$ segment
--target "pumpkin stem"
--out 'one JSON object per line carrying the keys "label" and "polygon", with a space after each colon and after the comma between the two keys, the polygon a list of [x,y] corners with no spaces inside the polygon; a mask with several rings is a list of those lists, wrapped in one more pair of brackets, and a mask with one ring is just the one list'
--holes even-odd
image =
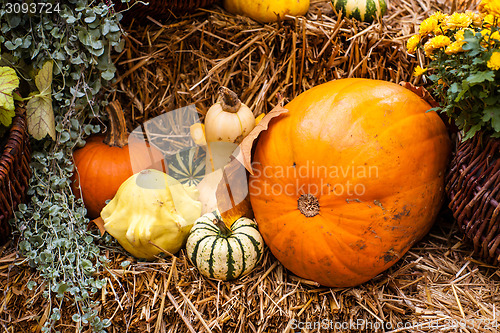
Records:
{"label": "pumpkin stem", "polygon": [[217,217],[215,222],[214,223],[219,229],[220,232],[223,237],[229,237],[232,233],[233,232],[229,229],[221,218]]}
{"label": "pumpkin stem", "polygon": [[298,208],[299,210],[304,216],[309,217],[313,217],[319,214],[320,208],[319,202],[318,200],[314,195],[310,194],[302,194],[297,201],[298,203]]}
{"label": "pumpkin stem", "polygon": [[230,90],[229,88],[221,86],[219,89],[219,95],[218,100],[217,102],[221,104],[222,109],[226,112],[235,113],[240,109],[241,103],[241,102],[236,93]]}
{"label": "pumpkin stem", "polygon": [[128,133],[125,119],[123,110],[119,101],[113,100],[106,108],[106,112],[108,113],[110,122],[110,128],[104,142],[110,146],[120,147],[121,148],[128,144]]}

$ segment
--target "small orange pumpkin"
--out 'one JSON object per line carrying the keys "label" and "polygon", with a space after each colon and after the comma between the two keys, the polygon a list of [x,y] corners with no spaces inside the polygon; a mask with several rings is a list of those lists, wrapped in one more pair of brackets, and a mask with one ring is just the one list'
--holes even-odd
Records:
{"label": "small orange pumpkin", "polygon": [[77,171],[73,174],[72,191],[79,198],[81,193],[89,219],[97,218],[104,207],[107,200],[113,198],[121,184],[132,175],[142,170],[151,168],[164,171],[163,154],[157,149],[142,140],[128,136],[123,111],[118,101],[112,101],[107,108],[110,120],[110,129],[107,135],[95,135],[88,138],[85,146],[73,152],[74,164]]}
{"label": "small orange pumpkin", "polygon": [[445,172],[450,152],[450,140],[443,122],[435,112],[427,112],[431,107],[415,94],[396,84],[383,81],[364,79],[342,79],[317,86],[301,94],[284,107],[290,111],[272,120],[267,131],[262,133],[256,145],[253,161],[254,174],[250,177],[249,186],[252,207],[262,236],[274,255],[287,269],[304,278],[314,280],[325,286],[338,287],[354,286],[369,280],[388,268],[401,258],[407,250],[429,231],[442,204]]}

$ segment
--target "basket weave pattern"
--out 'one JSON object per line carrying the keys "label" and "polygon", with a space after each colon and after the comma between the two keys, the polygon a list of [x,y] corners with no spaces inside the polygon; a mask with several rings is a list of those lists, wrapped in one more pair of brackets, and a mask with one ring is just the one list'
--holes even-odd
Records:
{"label": "basket weave pattern", "polygon": [[500,139],[493,139],[480,135],[475,135],[475,137],[457,145],[457,152],[452,161],[450,170],[447,177],[446,191],[450,199],[449,206],[466,239],[473,243],[475,253],[487,261],[497,265],[500,261],[500,204]]}
{"label": "basket weave pattern", "polygon": [[18,204],[24,201],[28,187],[31,174],[29,165],[30,159],[30,148],[24,109],[18,108],[16,111],[17,115],[14,118],[3,152],[0,157],[0,244],[4,244],[10,238],[10,229],[8,221],[12,216]]}

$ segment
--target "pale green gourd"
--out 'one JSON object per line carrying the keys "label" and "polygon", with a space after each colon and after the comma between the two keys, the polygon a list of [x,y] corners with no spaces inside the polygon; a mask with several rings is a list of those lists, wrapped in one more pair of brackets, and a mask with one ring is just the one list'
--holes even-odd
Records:
{"label": "pale green gourd", "polygon": [[371,22],[377,18],[377,16],[382,17],[386,13],[387,9],[387,5],[386,0],[331,0],[334,7],[338,12],[342,12],[344,17],[345,16],[349,18],[354,18],[360,21]]}
{"label": "pale green gourd", "polygon": [[187,255],[190,260],[199,270],[201,274],[207,277],[226,281],[235,279],[252,271],[261,259],[264,246],[264,242],[257,228],[257,225],[254,220],[244,217],[240,218],[233,223],[230,230],[224,225],[219,214],[216,212],[205,214],[196,221],[191,231],[186,244]]}

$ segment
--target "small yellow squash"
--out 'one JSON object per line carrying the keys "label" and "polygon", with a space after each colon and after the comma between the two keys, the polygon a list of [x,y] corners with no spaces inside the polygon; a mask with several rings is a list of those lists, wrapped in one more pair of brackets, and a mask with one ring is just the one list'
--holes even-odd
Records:
{"label": "small yellow squash", "polygon": [[296,16],[306,15],[310,5],[310,0],[229,0],[224,0],[224,8],[228,11],[234,14],[238,14],[247,16],[259,22],[263,23],[274,22],[285,19],[285,15]]}
{"label": "small yellow squash", "polygon": [[128,178],[120,187],[115,196],[104,208],[101,212],[101,216],[104,221],[104,227],[107,232],[117,239],[124,249],[137,258],[152,259],[163,250],[175,254],[183,246],[196,219],[201,216],[201,204],[198,200],[198,192],[194,186],[186,186],[161,171],[146,169]]}

